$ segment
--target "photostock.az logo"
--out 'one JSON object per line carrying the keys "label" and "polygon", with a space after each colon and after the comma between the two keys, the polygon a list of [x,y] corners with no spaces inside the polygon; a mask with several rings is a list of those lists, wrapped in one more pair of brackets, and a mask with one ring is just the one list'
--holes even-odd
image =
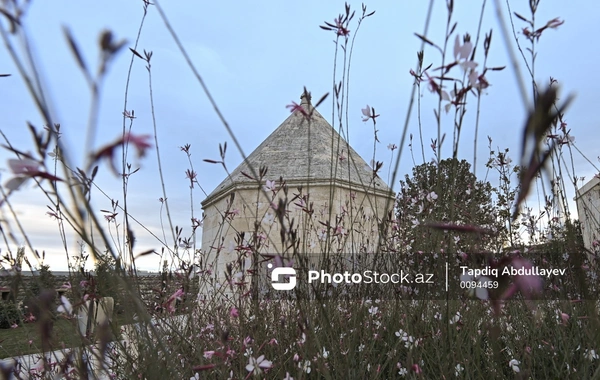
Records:
{"label": "photostock.az logo", "polygon": [[[272,270],[271,277],[271,284],[274,290],[291,290],[295,288],[296,284],[296,272],[294,268],[290,267],[277,267]],[[284,276],[288,278],[289,282],[280,282],[280,277]],[[270,269],[274,266],[270,263],[266,266]]]}

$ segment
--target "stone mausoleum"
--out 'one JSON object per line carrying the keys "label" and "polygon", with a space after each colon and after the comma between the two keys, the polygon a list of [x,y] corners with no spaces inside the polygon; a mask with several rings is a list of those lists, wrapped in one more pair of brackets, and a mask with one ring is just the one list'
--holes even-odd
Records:
{"label": "stone mausoleum", "polygon": [[575,199],[577,207],[579,220],[581,223],[582,233],[585,247],[592,252],[600,250],[600,178],[595,176],[578,190]]}
{"label": "stone mausoleum", "polygon": [[314,267],[324,258],[331,260],[335,257],[338,265],[349,269],[363,259],[385,249],[385,236],[389,228],[389,220],[393,217],[394,195],[388,186],[311,104],[310,94],[303,93],[299,107],[294,109],[291,115],[222,182],[203,201],[204,218],[202,238],[202,265],[219,284],[227,278],[264,270],[269,265],[298,265],[305,262]]}

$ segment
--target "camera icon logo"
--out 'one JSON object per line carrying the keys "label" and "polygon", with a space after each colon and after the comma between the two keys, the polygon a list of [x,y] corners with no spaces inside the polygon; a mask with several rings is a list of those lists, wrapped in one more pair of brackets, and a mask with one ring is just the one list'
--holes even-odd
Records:
{"label": "camera icon logo", "polygon": [[[271,275],[271,284],[274,290],[291,290],[295,288],[296,284],[296,272],[294,268],[290,267],[279,267],[273,269]],[[281,277],[285,278],[287,277],[289,281],[287,282],[280,281]],[[266,266],[270,269],[274,266],[270,263]]]}

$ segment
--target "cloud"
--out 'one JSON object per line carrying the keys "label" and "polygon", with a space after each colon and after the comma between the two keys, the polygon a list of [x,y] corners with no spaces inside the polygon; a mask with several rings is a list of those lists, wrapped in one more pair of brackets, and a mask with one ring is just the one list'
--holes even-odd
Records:
{"label": "cloud", "polygon": [[[9,247],[4,247],[5,253],[8,248],[14,255],[19,247],[25,247],[27,258],[34,267],[41,265],[42,261],[37,259],[35,252],[37,250],[40,256],[45,256],[43,263],[50,265],[52,270],[67,270],[68,262],[82,253],[91,254],[85,268],[92,269],[95,265],[93,261],[90,248],[83,244],[81,239],[66,222],[64,226],[65,234],[63,239],[59,226],[59,222],[48,214],[48,201],[40,192],[33,189],[26,189],[13,196],[10,201],[20,224],[24,230],[24,234],[20,231],[17,223],[5,204],[3,208],[3,225],[4,231],[10,231],[14,237]],[[160,214],[160,206],[148,207],[149,199],[143,195],[133,197],[130,212],[144,227],[134,221],[130,220],[136,241],[134,248],[134,256],[142,252],[153,250],[160,254],[162,247],[161,240],[166,239],[166,244],[171,248],[173,244],[165,211],[161,211],[165,230],[161,227]],[[123,246],[122,211],[117,218],[118,227],[113,223],[108,224],[104,219],[103,213],[97,213],[101,224],[114,249],[120,253]],[[183,201],[175,202],[171,205],[172,211],[173,223],[183,229],[182,237],[188,236],[191,231],[188,212],[177,212],[183,209]],[[159,257],[153,254],[149,254],[136,260],[137,269],[158,270],[160,266]],[[98,250],[103,253],[107,251],[100,234],[94,234],[94,241],[98,242]],[[170,255],[166,254],[162,259],[171,259]],[[202,241],[198,235],[197,242]],[[32,249],[27,245],[28,240]]]}

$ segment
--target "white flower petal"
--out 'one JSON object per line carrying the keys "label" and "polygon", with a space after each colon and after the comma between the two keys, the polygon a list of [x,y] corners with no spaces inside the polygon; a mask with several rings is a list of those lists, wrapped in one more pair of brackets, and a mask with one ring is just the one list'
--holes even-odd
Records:
{"label": "white flower petal", "polygon": [[460,58],[464,59],[468,59],[473,47],[471,42],[470,41],[464,43],[460,50]]}
{"label": "white flower petal", "polygon": [[366,117],[369,117],[371,114],[371,109],[368,104],[367,104],[365,108],[361,110],[363,115]]}
{"label": "white flower petal", "polygon": [[488,291],[486,288],[482,288],[478,287],[477,289],[476,287],[475,295],[476,297],[482,300],[486,300],[489,298]]}
{"label": "white flower petal", "polygon": [[70,302],[65,296],[61,296],[61,304],[62,305],[58,306],[57,311],[60,313],[64,313],[71,314],[73,310],[72,304]]}
{"label": "white flower petal", "polygon": [[460,53],[460,39],[458,34],[457,33],[455,40],[454,47],[454,51],[453,51],[455,59],[458,60],[458,57]]}

